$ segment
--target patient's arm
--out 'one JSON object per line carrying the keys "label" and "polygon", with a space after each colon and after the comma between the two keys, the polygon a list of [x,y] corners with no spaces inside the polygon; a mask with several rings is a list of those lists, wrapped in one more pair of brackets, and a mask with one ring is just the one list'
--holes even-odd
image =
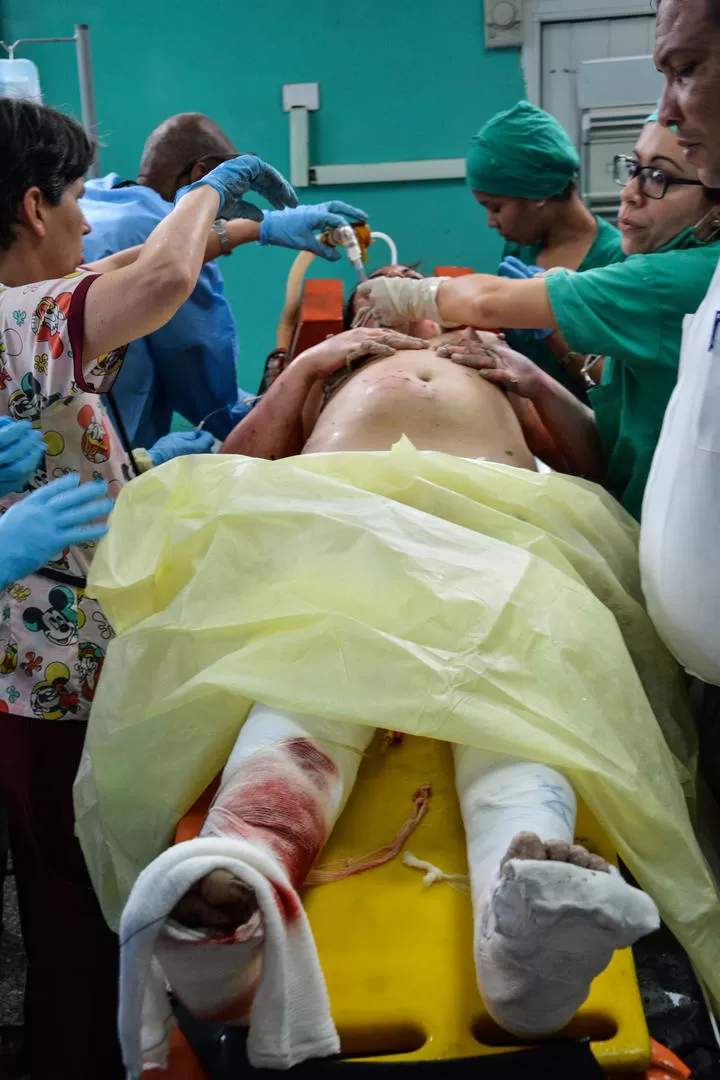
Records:
{"label": "patient's arm", "polygon": [[310,365],[301,363],[303,353],[278,377],[255,407],[233,430],[222,445],[220,453],[236,454],[269,459],[275,459],[294,455],[300,452],[304,443],[303,410],[310,393],[317,380]]}
{"label": "patient's arm", "polygon": [[306,424],[310,412],[318,410],[319,404],[315,400],[317,384],[349,362],[362,356],[390,356],[397,349],[425,349],[427,342],[389,330],[369,328],[357,328],[332,337],[300,354],[270,387],[258,404],[232,431],[221,447],[221,452],[271,459],[286,457],[300,453],[307,437]]}
{"label": "patient's arm", "polygon": [[603,480],[607,471],[602,446],[593,411],[577,399],[572,393],[546,373],[538,369],[540,377],[535,391],[531,399],[541,419],[567,463],[570,473],[596,480]]}

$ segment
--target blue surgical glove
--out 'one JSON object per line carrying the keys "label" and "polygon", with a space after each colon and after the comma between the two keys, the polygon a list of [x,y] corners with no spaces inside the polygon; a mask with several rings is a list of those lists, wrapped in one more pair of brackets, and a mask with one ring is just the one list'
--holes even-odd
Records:
{"label": "blue surgical glove", "polygon": [[499,275],[504,277],[518,279],[530,279],[545,272],[541,267],[525,263],[521,260],[513,256],[508,256],[500,263],[498,271]]}
{"label": "blue surgical glove", "polygon": [[347,225],[347,218],[353,221],[364,222],[368,220],[365,212],[340,201],[332,201],[324,203],[274,211],[265,211],[258,241],[262,245],[274,245],[299,250],[306,250],[322,257],[329,261],[337,261],[341,256],[341,252],[324,244],[315,234],[315,230],[323,232],[334,227]]}
{"label": "blue surgical glove", "polygon": [[33,428],[28,420],[16,421],[8,417],[0,417],[0,497],[15,491],[21,491],[27,481],[41,464],[45,453],[45,445],[40,431]]}
{"label": "blue surgical glove", "polygon": [[94,481],[81,485],[78,474],[70,473],[33,492],[11,507],[0,518],[0,588],[22,578],[38,569],[69,546],[99,539],[107,532],[107,524],[99,520],[107,517],[114,505],[113,500],[105,497],[107,486],[104,481]]}
{"label": "blue surgical glove", "polygon": [[[500,276],[517,280],[529,280],[540,274],[545,273],[544,269],[536,265],[528,264],[513,256],[508,256],[500,263],[498,272]],[[550,329],[541,329],[530,329],[521,331],[530,334],[538,340],[543,340],[554,332]]]}
{"label": "blue surgical glove", "polygon": [[214,443],[214,436],[208,431],[192,431],[190,432],[177,432],[171,433],[159,439],[148,451],[153,466],[157,466],[177,457],[186,455],[195,454],[209,453]]}
{"label": "blue surgical glove", "polygon": [[251,203],[243,200],[242,196],[249,191],[254,191],[261,195],[274,207],[279,210],[287,206],[296,207],[298,202],[294,189],[278,171],[255,155],[243,155],[222,163],[192,184],[178,190],[175,197],[175,203],[188,192],[202,185],[208,185],[218,192],[221,199],[217,217],[234,218],[246,218],[262,222],[262,211]]}

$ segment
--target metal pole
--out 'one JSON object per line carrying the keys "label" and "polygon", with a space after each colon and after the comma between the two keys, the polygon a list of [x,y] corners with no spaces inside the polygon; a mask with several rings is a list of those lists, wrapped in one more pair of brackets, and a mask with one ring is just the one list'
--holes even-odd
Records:
{"label": "metal pole", "polygon": [[[92,140],[97,141],[97,119],[90,50],[89,29],[87,24],[76,24],[75,29],[75,36],[81,105],[82,121],[88,135]],[[100,177],[99,149],[96,149],[95,156],[87,174],[91,178]]]}

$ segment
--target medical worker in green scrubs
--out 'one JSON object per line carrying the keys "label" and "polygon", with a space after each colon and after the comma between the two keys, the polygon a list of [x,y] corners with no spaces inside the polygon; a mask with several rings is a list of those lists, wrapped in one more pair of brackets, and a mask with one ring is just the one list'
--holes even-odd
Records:
{"label": "medical worker in green scrubs", "polygon": [[502,346],[486,347],[476,341],[452,348],[450,358],[480,370],[485,377],[531,400],[565,460],[568,472],[600,481],[639,519],[645,485],[667,404],[677,379],[684,316],[695,312],[706,294],[720,256],[720,192],[702,187],[694,167],[685,161],[675,132],[660,126],[652,116],[644,128],[631,158],[615,159],[616,179],[624,184],[619,222],[626,261],[577,273],[562,268],[524,280],[478,274],[454,279],[377,279],[359,286],[357,295],[368,300],[377,325],[392,325],[394,320],[411,317],[433,319],[445,326],[466,325],[480,329],[496,327],[548,327],[559,332],[568,351],[602,354],[605,358],[601,384],[589,391],[590,407],[583,405],[568,390],[522,354]]}
{"label": "medical worker in green scrubs", "polygon": [[[580,198],[577,185],[580,161],[568,134],[553,116],[523,100],[509,110],[496,115],[472,138],[467,156],[467,182],[476,200],[486,209],[488,224],[506,240],[499,274],[512,278],[530,278],[555,266],[584,271],[623,260],[622,235],[614,225],[590,212]],[[508,344],[528,356],[571,389],[582,394],[583,381],[578,374],[584,360],[578,358],[567,371],[563,364],[564,354],[549,329],[530,330],[508,329]]]}

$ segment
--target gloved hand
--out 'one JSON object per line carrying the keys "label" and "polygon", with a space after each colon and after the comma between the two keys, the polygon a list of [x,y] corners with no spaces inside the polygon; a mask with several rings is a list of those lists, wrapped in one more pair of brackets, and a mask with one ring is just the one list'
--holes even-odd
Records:
{"label": "gloved hand", "polygon": [[265,211],[258,242],[262,245],[274,245],[299,250],[306,250],[322,257],[329,261],[337,261],[341,256],[340,250],[326,245],[315,235],[314,230],[324,231],[337,226],[347,225],[345,218],[355,221],[364,222],[368,219],[366,213],[341,201],[331,201],[325,203],[301,206],[277,211]]}
{"label": "gloved hand", "polygon": [[524,263],[523,261],[513,256],[508,256],[500,263],[498,271],[499,276],[516,279],[530,279],[540,274],[545,273],[544,269],[538,266]]}
{"label": "gloved hand", "polygon": [[20,491],[42,462],[45,451],[45,445],[40,431],[33,428],[28,420],[16,421],[8,417],[0,417],[0,497],[14,491]]}
{"label": "gloved hand", "polygon": [[402,278],[378,277],[362,283],[357,288],[355,296],[360,307],[368,306],[367,317],[377,326],[395,328],[426,319],[433,321],[444,326],[457,326],[457,323],[449,323],[441,318],[437,307],[436,294],[442,283],[450,279],[444,277],[424,278],[418,280]]}
{"label": "gloved hand", "polygon": [[[508,256],[500,263],[498,272],[500,276],[517,280],[529,280],[540,274],[544,274],[545,270],[539,266],[527,264],[513,256]],[[538,340],[543,340],[552,334],[552,329],[528,329],[521,332],[529,333]]]}
{"label": "gloved hand", "polygon": [[223,162],[196,182],[178,190],[175,197],[176,203],[188,192],[202,185],[208,185],[218,192],[221,199],[217,217],[234,218],[246,218],[262,222],[262,211],[251,203],[243,200],[242,196],[250,190],[260,194],[276,209],[297,206],[298,201],[294,190],[287,180],[274,168],[255,155],[248,154]]}
{"label": "gloved hand", "polygon": [[36,570],[63,551],[67,546],[98,539],[107,532],[107,524],[99,519],[107,517],[114,505],[112,499],[103,497],[108,489],[104,481],[94,481],[81,485],[78,474],[70,473],[31,493],[0,517],[0,587],[22,578]]}
{"label": "gloved hand", "polygon": [[180,456],[194,454],[209,453],[214,443],[214,438],[209,431],[192,431],[190,432],[177,432],[171,433],[159,439],[147,452],[154,467]]}

